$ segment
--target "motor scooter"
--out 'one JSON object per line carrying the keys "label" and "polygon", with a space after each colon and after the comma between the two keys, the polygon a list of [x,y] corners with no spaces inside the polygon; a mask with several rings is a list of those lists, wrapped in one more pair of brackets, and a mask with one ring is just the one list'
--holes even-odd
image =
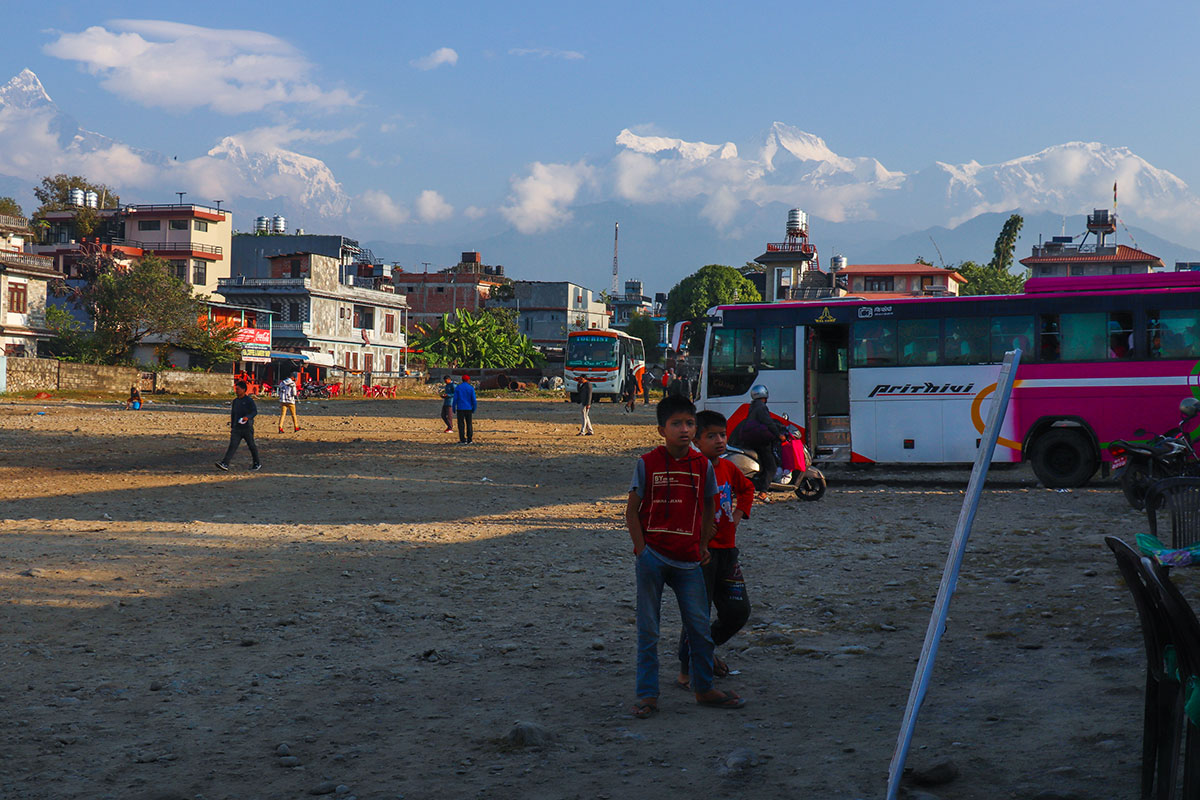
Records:
{"label": "motor scooter", "polygon": [[[1136,510],[1144,510],[1146,493],[1155,482],[1167,477],[1200,475],[1200,459],[1189,436],[1183,429],[1185,424],[1200,413],[1200,402],[1194,398],[1185,398],[1180,404],[1181,421],[1177,426],[1147,441],[1115,440],[1109,444],[1108,450],[1112,458],[1112,469],[1129,504]],[[1139,429],[1133,434],[1140,437],[1148,435],[1144,429]]]}
{"label": "motor scooter", "polygon": [[[799,500],[816,501],[821,499],[827,489],[827,481],[822,472],[811,465],[811,456],[806,446],[802,445],[802,456],[797,456],[799,462],[795,469],[778,474],[771,484],[772,489],[792,489]],[[760,467],[756,451],[752,448],[727,445],[726,452],[723,457],[731,462],[748,478],[752,480],[760,473]]]}

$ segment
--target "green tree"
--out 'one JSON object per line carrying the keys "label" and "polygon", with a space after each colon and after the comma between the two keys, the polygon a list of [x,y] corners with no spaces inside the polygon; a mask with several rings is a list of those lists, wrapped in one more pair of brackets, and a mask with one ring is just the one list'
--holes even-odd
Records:
{"label": "green tree", "polygon": [[1013,214],[1006,221],[994,244],[993,257],[985,266],[972,261],[964,261],[955,268],[968,282],[960,291],[960,295],[984,295],[1017,294],[1023,291],[1026,275],[1022,274],[1014,274],[1010,271],[1013,261],[1016,242],[1023,224],[1023,218],[1017,214]]}
{"label": "green tree", "polygon": [[104,271],[79,291],[77,303],[91,313],[94,320],[94,335],[97,351],[104,363],[116,363],[128,360],[134,347],[149,337],[159,336],[171,341],[179,341],[185,333],[195,327],[204,307],[203,300],[192,294],[190,287],[172,274],[166,261],[154,256],[147,256],[126,269],[117,268]]}
{"label": "green tree", "polygon": [[23,217],[24,215],[20,204],[12,197],[5,196],[0,198],[0,215],[4,215],[18,217]]}
{"label": "green tree", "polygon": [[689,338],[689,351],[698,352],[703,343],[705,326],[699,323],[710,308],[717,305],[758,302],[762,299],[753,283],[731,266],[711,264],[703,267],[677,284],[668,294],[667,315],[669,324],[685,321],[693,322]]}
{"label": "green tree", "polygon": [[54,334],[46,344],[46,351],[49,356],[65,361],[88,363],[96,363],[100,360],[96,350],[93,334],[83,330],[82,324],[63,308],[53,305],[46,305],[46,326]]}
{"label": "green tree", "polygon": [[630,315],[625,332],[631,336],[641,339],[648,361],[654,359],[659,341],[658,326],[651,315],[640,311],[634,311]]}
{"label": "green tree", "polygon": [[38,216],[47,211],[67,210],[77,208],[70,203],[70,190],[75,189],[86,191],[94,191],[99,197],[98,208],[117,208],[120,204],[120,198],[112,188],[104,184],[92,182],[84,176],[60,174],[43,177],[40,184],[34,188],[34,194],[40,205],[33,215]]}
{"label": "green tree", "polygon": [[1016,241],[1023,226],[1023,218],[1018,214],[1012,214],[1004,224],[1000,233],[995,241],[993,257],[988,265],[995,269],[1007,271],[1012,267]]}
{"label": "green tree", "polygon": [[178,346],[189,353],[192,364],[210,372],[214,367],[236,361],[241,354],[241,345],[234,340],[240,330],[237,324],[223,324],[203,318],[179,334],[174,341]]}
{"label": "green tree", "polygon": [[452,315],[444,314],[436,324],[424,327],[418,326],[412,338],[411,346],[423,351],[427,363],[432,366],[447,367],[515,368],[539,365],[545,360],[527,337],[518,332],[515,322],[515,313],[507,309],[489,308],[476,314],[460,309]]}

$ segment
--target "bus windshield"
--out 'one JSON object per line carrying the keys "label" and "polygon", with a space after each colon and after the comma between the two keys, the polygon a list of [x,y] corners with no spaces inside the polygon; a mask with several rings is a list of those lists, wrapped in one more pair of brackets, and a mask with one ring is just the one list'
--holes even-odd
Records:
{"label": "bus windshield", "polygon": [[589,335],[569,336],[566,364],[573,367],[615,367],[617,363],[617,338],[611,336]]}

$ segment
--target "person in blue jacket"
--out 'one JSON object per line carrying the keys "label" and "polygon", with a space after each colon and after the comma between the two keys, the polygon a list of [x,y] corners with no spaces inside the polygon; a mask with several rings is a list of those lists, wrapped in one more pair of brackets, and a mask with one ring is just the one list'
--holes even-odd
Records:
{"label": "person in blue jacket", "polygon": [[456,413],[459,438],[459,443],[473,443],[473,415],[477,405],[476,393],[468,375],[463,375],[461,383],[455,388],[453,398],[453,407]]}

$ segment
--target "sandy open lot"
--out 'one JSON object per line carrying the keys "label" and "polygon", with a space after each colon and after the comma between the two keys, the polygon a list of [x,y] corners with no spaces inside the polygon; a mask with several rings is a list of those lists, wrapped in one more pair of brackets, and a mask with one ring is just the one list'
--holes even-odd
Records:
{"label": "sandy open lot", "polygon": [[[473,448],[440,431],[437,400],[302,402],[302,433],[275,434],[273,402],[263,402],[258,434],[265,469],[253,475],[244,449],[229,474],[213,468],[227,441],[227,405],[164,407],[126,414],[113,405],[24,401],[0,405],[0,704],[0,798],[300,798],[317,789],[359,798],[879,798],[968,473],[965,469],[831,471],[829,493],[817,504],[787,500],[758,508],[739,535],[754,615],[723,653],[738,674],[721,683],[750,699],[742,712],[707,710],[669,684],[676,663],[664,646],[663,714],[633,721],[633,566],[622,510],[634,457],[657,443],[650,408],[629,416],[607,403],[593,413],[599,436],[575,438],[576,408],[559,402],[483,399]],[[992,471],[909,764],[954,762],[960,777],[925,790],[943,798],[1130,797],[1137,791],[1144,661],[1133,606],[1101,541],[1106,534],[1131,537],[1143,526],[1110,483],[1065,493],[1039,489],[1027,469]],[[538,723],[554,737],[544,748],[515,748],[503,739],[516,720]],[[678,637],[678,612],[664,609],[664,642]],[[730,769],[725,762],[738,747],[754,753]]]}

